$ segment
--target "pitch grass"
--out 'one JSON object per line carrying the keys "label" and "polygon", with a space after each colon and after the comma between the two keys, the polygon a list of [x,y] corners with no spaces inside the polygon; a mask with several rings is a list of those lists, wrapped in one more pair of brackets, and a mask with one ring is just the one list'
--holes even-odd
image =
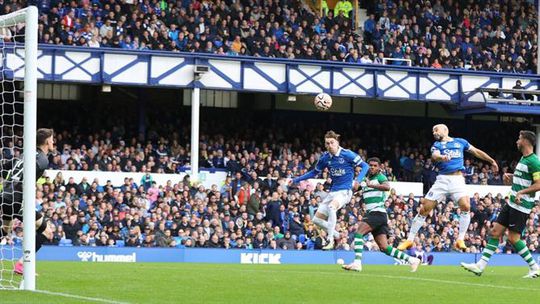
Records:
{"label": "pitch grass", "polygon": [[[294,303],[489,303],[540,303],[540,280],[526,280],[521,278],[527,271],[527,267],[490,267],[482,277],[477,277],[456,266],[421,266],[417,273],[409,273],[409,266],[386,266],[364,265],[364,271],[360,273],[343,272],[338,265],[240,265],[210,264],[150,263],[125,264],[116,263],[38,262],[38,274],[37,289],[83,297],[102,299],[108,303]],[[19,291],[0,291],[0,303],[100,303],[92,300]]]}

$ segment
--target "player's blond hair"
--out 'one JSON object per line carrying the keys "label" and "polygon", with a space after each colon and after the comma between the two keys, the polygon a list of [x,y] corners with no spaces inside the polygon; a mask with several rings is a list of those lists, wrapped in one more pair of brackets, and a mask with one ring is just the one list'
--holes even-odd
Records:
{"label": "player's blond hair", "polygon": [[339,141],[340,136],[341,135],[337,133],[332,130],[328,131],[327,131],[325,135],[325,139],[329,138],[336,139],[334,140]]}

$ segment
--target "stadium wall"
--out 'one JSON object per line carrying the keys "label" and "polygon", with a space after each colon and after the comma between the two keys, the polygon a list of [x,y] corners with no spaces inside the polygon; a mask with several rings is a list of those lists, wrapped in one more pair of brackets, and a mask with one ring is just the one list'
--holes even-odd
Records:
{"label": "stadium wall", "polygon": [[[96,247],[67,247],[45,246],[38,253],[37,259],[43,261],[67,261],[90,262],[169,262],[192,263],[221,263],[244,264],[337,264],[341,258],[345,263],[354,260],[354,251],[322,251],[270,250],[237,250],[190,248],[160,248]],[[433,257],[433,265],[457,265],[461,262],[476,262],[482,254],[462,253],[449,253],[437,252],[430,253]],[[490,266],[526,266],[526,264],[518,254],[495,254],[490,261]],[[364,252],[363,259],[365,264],[377,264],[386,265],[397,264],[396,260],[378,252]],[[540,264],[540,255],[535,253],[534,257]]]}

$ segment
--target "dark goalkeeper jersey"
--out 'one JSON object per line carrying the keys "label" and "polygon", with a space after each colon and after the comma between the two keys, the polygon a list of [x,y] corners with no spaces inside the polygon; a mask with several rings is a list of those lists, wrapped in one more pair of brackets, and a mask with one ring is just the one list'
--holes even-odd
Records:
{"label": "dark goalkeeper jersey", "polygon": [[[3,173],[7,172],[5,178],[5,182],[10,183],[16,185],[20,184],[22,188],[23,174],[23,159],[18,159],[5,162],[3,168]],[[49,164],[47,154],[38,148],[36,155],[36,180],[42,177]]]}

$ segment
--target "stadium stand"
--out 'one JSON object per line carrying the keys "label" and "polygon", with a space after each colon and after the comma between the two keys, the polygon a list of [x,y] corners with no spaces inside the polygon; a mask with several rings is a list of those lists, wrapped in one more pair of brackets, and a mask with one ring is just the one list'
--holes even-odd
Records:
{"label": "stadium stand", "polygon": [[[137,4],[111,1],[46,2],[41,12],[39,35],[41,43],[140,50],[155,50],[212,53],[230,56],[248,56],[339,61],[368,64],[381,64],[383,58],[410,59],[414,66],[529,73],[536,68],[536,11],[533,4],[523,1],[495,1],[479,3],[412,1],[379,1],[368,4],[369,17],[361,31],[354,29],[345,13],[336,14],[330,9],[325,16],[318,16],[300,1],[177,1],[143,1]],[[51,176],[40,188],[38,199],[44,213],[52,218],[57,228],[55,243],[62,246],[126,246],[258,248],[269,247],[316,249],[323,247],[324,239],[310,221],[326,183],[315,189],[289,189],[285,184],[285,178],[298,175],[311,166],[322,150],[320,139],[327,128],[312,121],[291,125],[292,119],[286,117],[255,126],[249,119],[232,119],[234,125],[215,119],[201,127],[201,167],[225,170],[231,175],[227,184],[208,189],[185,181],[179,184],[155,185],[150,181],[129,181],[121,188],[91,181],[77,184],[60,176]],[[85,133],[84,126],[67,122],[69,115],[61,115],[70,128],[57,128],[57,155],[51,159],[51,168],[60,169],[163,173],[175,173],[184,170],[189,162],[188,147],[188,124],[178,125],[173,122],[179,117],[159,117],[144,135],[118,126]],[[363,157],[377,155],[384,159],[383,171],[391,180],[423,182],[427,189],[436,176],[429,161],[430,131],[425,122],[417,124],[402,118],[386,123],[368,121],[343,125],[336,121],[332,124],[344,137],[343,146],[358,148]],[[513,142],[488,142],[480,130],[467,136],[474,143],[488,151],[494,151],[502,172],[494,172],[482,163],[468,161],[466,172],[468,184],[499,185],[503,174],[516,164],[504,161],[513,158]],[[455,235],[459,213],[453,204],[439,206],[419,235],[418,244],[426,251],[449,251]],[[474,215],[467,239],[471,251],[478,252],[483,246],[486,231],[506,198],[500,195],[472,198]],[[418,198],[390,195],[386,203],[391,220],[394,246],[402,239],[418,206]],[[340,248],[347,249],[355,224],[362,215],[360,200],[357,196],[339,217],[344,236]],[[533,211],[525,236],[533,251],[538,252],[538,215]],[[18,143],[5,143],[2,158],[9,159],[20,152]],[[20,2],[5,1],[0,6],[0,11],[7,13],[19,8]],[[501,130],[500,138],[513,138],[517,127]],[[16,234],[2,242],[21,242]],[[230,113],[245,118],[245,113]],[[113,122],[116,109],[109,118]],[[54,125],[54,117],[47,118]]]}
{"label": "stadium stand", "polygon": [[[348,10],[339,7],[349,7],[349,1],[333,10],[324,9],[325,14],[321,16],[301,1],[197,1],[169,1],[147,0],[131,4],[127,1],[93,1],[74,2],[46,1],[41,13],[39,38],[41,43],[95,47],[107,47],[134,50],[155,50],[208,53],[232,56],[247,56],[338,61],[367,64],[382,64],[385,57],[390,64],[403,65],[403,59],[410,60],[413,66],[438,68],[478,70],[519,73],[531,73],[536,70],[537,52],[537,19],[535,6],[527,1],[490,1],[474,3],[455,1],[385,1],[367,2],[369,16],[361,28],[355,29]],[[4,13],[12,10],[20,4],[7,1],[0,8]]]}
{"label": "stadium stand", "polygon": [[[56,139],[58,154],[52,157],[51,168],[132,172],[148,172],[147,178],[126,181],[122,187],[113,187],[109,182],[86,180],[78,184],[67,176],[51,176],[39,187],[38,202],[41,209],[57,227],[54,243],[60,246],[112,246],[321,249],[325,244],[325,236],[310,222],[328,184],[321,184],[314,188],[288,188],[286,178],[297,175],[312,166],[323,148],[320,139],[327,125],[320,127],[315,117],[310,121],[308,114],[304,123],[295,123],[294,128],[283,128],[290,120],[285,113],[269,123],[262,118],[239,119],[250,114],[237,112],[230,117],[229,123],[212,119],[223,114],[223,110],[205,115],[210,123],[201,128],[201,164],[229,172],[226,183],[207,189],[186,179],[178,184],[157,185],[152,179],[152,174],[160,172],[180,172],[189,161],[187,125],[178,125],[178,121],[188,122],[176,116],[174,124],[165,117],[152,123],[144,140],[139,139],[133,130],[114,127],[95,133],[83,133],[84,126],[72,126],[73,131],[59,129]],[[358,147],[364,157],[378,155],[384,159],[384,172],[391,180],[423,182],[427,188],[436,176],[427,158],[430,142],[429,122],[423,121],[404,123],[397,118],[390,123],[373,123],[367,118],[360,124],[332,122],[332,126],[343,131],[343,147]],[[440,204],[419,234],[415,251],[450,251],[457,232],[459,213],[456,204],[450,202],[446,205]],[[500,184],[500,175],[516,165],[503,161],[512,155],[512,134],[522,126],[507,125],[501,132],[500,138],[510,138],[509,142],[491,142],[483,133],[472,134],[471,142],[488,150],[496,148],[502,172],[492,172],[489,167],[468,161],[468,184]],[[476,195],[471,199],[473,214],[466,240],[471,252],[478,252],[484,247],[485,235],[506,197],[499,193],[482,197]],[[402,240],[418,208],[418,198],[396,195],[391,192],[386,203],[392,229],[391,241],[395,246]],[[337,248],[348,250],[356,224],[363,214],[360,197],[356,196],[338,217],[343,237]],[[533,211],[525,236],[532,252],[538,252],[539,216]],[[18,152],[16,142],[3,152],[5,159]],[[369,240],[366,247],[376,251],[376,244]],[[370,134],[381,134],[378,138],[370,140]],[[21,241],[15,237],[4,242]],[[511,251],[510,247],[500,247],[504,251]],[[485,126],[477,129],[490,130]]]}

